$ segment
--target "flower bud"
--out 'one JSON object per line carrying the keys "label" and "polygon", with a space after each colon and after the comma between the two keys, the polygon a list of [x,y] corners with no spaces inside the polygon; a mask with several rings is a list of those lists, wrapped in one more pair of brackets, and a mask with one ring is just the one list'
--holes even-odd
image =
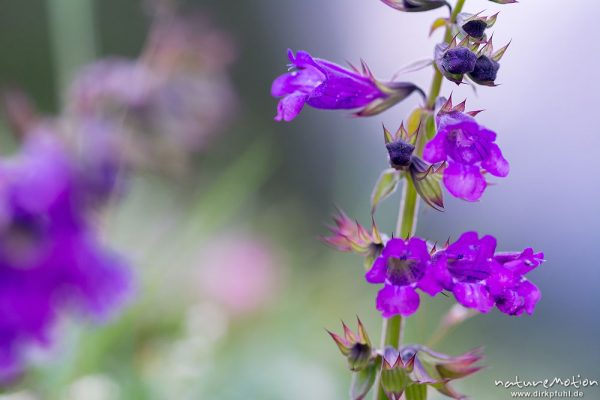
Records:
{"label": "flower bud", "polygon": [[342,322],[344,333],[344,339],[338,335],[328,331],[328,332],[335,342],[341,352],[347,359],[350,370],[355,371],[359,371],[368,366],[371,360],[373,352],[371,343],[369,338],[361,321],[357,317],[358,323],[358,336],[353,332]]}
{"label": "flower bud", "polygon": [[447,50],[442,57],[441,61],[441,65],[444,70],[451,74],[463,74],[472,72],[476,65],[477,57],[470,49],[460,46],[462,47],[457,47]]}
{"label": "flower bud", "polygon": [[485,30],[488,26],[486,22],[480,19],[475,19],[468,21],[461,26],[462,30],[470,36],[479,39],[481,39],[484,35]]}
{"label": "flower bud", "polygon": [[483,39],[485,35],[485,30],[492,27],[495,23],[499,14],[497,14],[490,16],[482,16],[481,13],[475,14],[475,15],[467,13],[460,13],[457,17],[457,24],[461,31],[463,33],[475,39]]}
{"label": "flower bud", "polygon": [[414,363],[414,357],[407,359],[405,362],[397,349],[388,346],[384,351],[382,362],[381,377],[381,383],[387,395],[392,399],[400,399],[406,388],[412,381],[409,375],[412,372]]}
{"label": "flower bud", "polygon": [[496,79],[500,64],[496,61],[490,58],[485,55],[481,55],[476,61],[475,66],[473,70],[469,75],[475,82],[480,83],[493,83]]}
{"label": "flower bud", "polygon": [[402,169],[408,167],[410,164],[412,155],[415,149],[415,146],[400,139],[386,144],[387,152],[388,150],[390,164],[393,168],[398,169]]}

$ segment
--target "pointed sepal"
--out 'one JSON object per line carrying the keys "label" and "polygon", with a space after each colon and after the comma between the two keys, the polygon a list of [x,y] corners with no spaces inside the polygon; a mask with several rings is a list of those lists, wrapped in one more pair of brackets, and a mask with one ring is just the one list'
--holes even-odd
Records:
{"label": "pointed sepal", "polygon": [[373,361],[374,355],[371,342],[361,321],[357,317],[358,321],[358,334],[356,334],[350,330],[344,322],[342,322],[344,333],[344,338],[332,332],[327,331],[334,341],[342,354],[346,357],[350,371],[359,371],[365,368]]}

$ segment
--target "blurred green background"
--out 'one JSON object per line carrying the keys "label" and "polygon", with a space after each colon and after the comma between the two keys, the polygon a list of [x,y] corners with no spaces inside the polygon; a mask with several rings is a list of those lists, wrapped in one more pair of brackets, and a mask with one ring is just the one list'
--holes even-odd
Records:
{"label": "blurred green background", "polygon": [[[415,97],[380,116],[362,120],[307,109],[293,124],[274,123],[276,102],[269,94],[271,80],[285,70],[287,48],[304,49],[337,62],[365,58],[378,76],[387,77],[416,59],[428,58],[435,41],[427,38],[428,26],[442,11],[415,15],[397,13],[375,0],[233,1],[182,1],[182,9],[199,9],[232,35],[239,53],[230,71],[239,100],[239,110],[207,150],[194,158],[190,171],[174,180],[150,173],[137,175],[125,200],[110,211],[104,225],[106,241],[126,255],[136,270],[137,292],[122,315],[104,325],[84,324],[65,318],[55,332],[56,346],[33,355],[34,367],[22,382],[5,390],[0,399],[139,399],[284,400],[345,398],[351,375],[324,329],[339,330],[339,320],[352,321],[358,313],[373,338],[378,338],[381,321],[373,305],[377,288],[365,283],[360,259],[335,252],[318,242],[336,204],[367,225],[370,188],[387,162],[381,140],[381,121],[394,128],[418,103]],[[456,386],[476,399],[509,399],[508,391],[494,387],[493,380],[518,376],[530,379],[578,376],[600,379],[598,237],[600,188],[597,177],[600,161],[595,151],[600,145],[594,111],[598,104],[598,84],[592,72],[600,67],[598,41],[583,41],[592,31],[600,7],[595,1],[527,2],[503,7],[481,0],[469,0],[467,10],[503,9],[495,29],[499,43],[515,39],[500,71],[501,87],[480,89],[476,96],[467,88],[444,87],[443,93],[468,98],[471,109],[486,108],[481,120],[499,133],[500,143],[512,167],[511,176],[490,189],[479,204],[467,204],[450,199],[443,215],[423,208],[418,233],[432,240],[443,241],[471,228],[498,236],[501,251],[532,246],[545,252],[548,261],[531,276],[544,295],[533,317],[510,318],[495,311],[468,321],[440,343],[437,349],[454,355],[483,344],[488,368]],[[0,85],[24,89],[47,115],[59,112],[65,87],[79,66],[107,55],[138,57],[150,25],[147,2],[128,0],[0,0]],[[454,303],[450,297],[423,298],[422,310],[408,320],[406,342],[424,342],[431,336],[444,312]],[[398,199],[396,194],[378,212],[378,225],[387,231],[393,228]],[[3,127],[0,143],[5,151],[13,147],[10,134]],[[423,71],[407,77],[427,86],[430,71]],[[227,303],[241,289],[241,304]],[[591,388],[585,398],[600,398]]]}

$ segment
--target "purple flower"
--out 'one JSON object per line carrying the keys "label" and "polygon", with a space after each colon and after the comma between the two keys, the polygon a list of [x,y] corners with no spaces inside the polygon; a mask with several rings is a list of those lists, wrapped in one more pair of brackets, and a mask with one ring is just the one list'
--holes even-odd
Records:
{"label": "purple flower", "polygon": [[467,308],[474,308],[483,313],[489,312],[494,307],[494,300],[486,284],[486,280],[493,274],[494,266],[493,257],[496,245],[496,239],[491,236],[483,236],[480,240],[476,232],[467,232],[460,236],[458,240],[434,256],[436,258],[444,258],[450,280],[444,280],[447,289],[453,292],[458,302]]}
{"label": "purple flower", "polygon": [[130,286],[129,275],[121,259],[100,246],[87,221],[87,212],[76,172],[61,143],[47,132],[37,130],[29,135],[20,153],[11,159],[0,162],[0,298],[0,380],[13,379],[22,371],[26,350],[33,345],[49,345],[52,326],[64,309],[104,319],[120,305]]}
{"label": "purple flower", "polygon": [[419,296],[415,290],[425,275],[430,263],[430,257],[427,247],[426,242],[418,238],[412,238],[406,241],[401,239],[393,238],[387,242],[381,254],[375,261],[372,267],[366,274],[366,279],[369,283],[378,284],[383,283],[384,287],[379,292],[377,299],[377,309],[381,311],[384,317],[388,318],[395,315],[409,316],[418,309],[420,301]]}
{"label": "purple flower", "polygon": [[434,138],[426,144],[423,155],[424,159],[432,163],[446,161],[447,165],[443,177],[444,185],[453,196],[469,201],[477,201],[482,195],[487,185],[482,169],[495,176],[506,177],[509,172],[509,165],[495,141],[496,133],[478,124],[473,117],[460,111],[442,111],[437,114],[438,132]]}
{"label": "purple flower", "polygon": [[525,278],[525,275],[544,262],[543,253],[535,253],[530,247],[521,252],[496,253],[496,238],[487,235],[480,238],[476,232],[465,232],[453,243],[448,245],[443,249],[437,250],[434,245],[430,251],[424,239],[414,237],[408,240],[392,239],[387,242],[380,255],[366,274],[366,279],[369,283],[384,284],[377,297],[377,308],[387,318],[396,315],[410,316],[418,309],[420,300],[416,288],[432,296],[444,291],[451,292],[462,306],[487,314],[495,305],[501,312],[511,315],[532,314],[541,296],[539,289]]}
{"label": "purple flower", "polygon": [[530,315],[534,312],[536,304],[541,298],[541,292],[535,285],[527,280],[524,275],[531,271],[541,264],[544,260],[544,253],[534,253],[533,249],[528,248],[520,253],[500,253],[494,256],[494,262],[498,264],[495,269],[495,274],[487,280],[487,284],[491,292],[495,298],[497,308],[504,313],[517,316],[525,312]]}
{"label": "purple flower", "polygon": [[537,287],[528,281],[524,276],[543,262],[543,253],[535,253],[529,248],[520,253],[495,253],[496,239],[488,235],[479,238],[476,232],[467,232],[460,236],[458,240],[433,255],[433,264],[438,268],[430,270],[429,287],[440,287],[453,293],[459,303],[466,307],[475,309],[483,313],[487,313],[495,306],[501,311],[510,315],[521,315],[525,310],[529,315],[533,313],[537,301],[541,298],[541,294]]}
{"label": "purple flower", "polygon": [[363,74],[349,70],[328,61],[312,57],[308,52],[298,51],[295,56],[292,51],[288,49],[288,56],[294,70],[284,74],[275,79],[272,85],[271,92],[272,96],[281,98],[279,102],[275,121],[291,121],[299,114],[305,104],[318,109],[338,110],[343,109],[349,110],[362,108],[357,115],[366,116],[373,115],[383,111],[407,97],[416,90],[422,92],[419,88],[412,83],[398,82],[384,84],[375,80],[365,66]]}

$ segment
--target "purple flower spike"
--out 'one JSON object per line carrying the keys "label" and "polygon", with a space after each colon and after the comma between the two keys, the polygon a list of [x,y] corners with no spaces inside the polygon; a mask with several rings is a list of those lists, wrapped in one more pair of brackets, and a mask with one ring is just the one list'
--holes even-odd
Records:
{"label": "purple flower spike", "polygon": [[381,311],[384,317],[388,318],[395,315],[409,316],[419,308],[419,296],[415,290],[425,275],[430,263],[430,256],[425,241],[418,238],[412,238],[407,241],[395,238],[388,241],[382,252],[366,275],[367,282],[375,284],[384,284],[377,297],[377,309]]}
{"label": "purple flower spike", "polygon": [[0,308],[2,315],[0,322],[0,383],[15,379],[23,370],[27,349],[34,345],[46,346],[51,343],[50,333],[57,319],[65,310],[88,315],[97,319],[105,319],[121,305],[130,288],[130,275],[122,259],[101,247],[88,222],[86,186],[80,184],[79,174],[61,144],[54,135],[39,130],[30,133],[20,153],[11,159],[0,160],[0,283]]}
{"label": "purple flower spike", "polygon": [[365,116],[374,115],[383,111],[407,97],[416,90],[422,92],[418,87],[411,83],[399,82],[384,84],[375,80],[367,67],[363,63],[363,73],[346,69],[328,61],[312,57],[308,52],[298,51],[295,56],[292,51],[288,49],[288,54],[293,70],[276,78],[272,85],[271,92],[272,96],[281,98],[279,102],[275,121],[291,121],[299,114],[305,104],[318,109],[336,110],[343,109],[348,110],[361,109],[356,115]]}
{"label": "purple flower spike", "polygon": [[451,100],[448,101],[437,115],[438,132],[435,137],[425,146],[423,155],[424,159],[432,163],[446,161],[448,165],[444,172],[443,182],[446,187],[453,196],[469,201],[475,201],[479,200],[487,186],[482,170],[486,171],[497,177],[506,177],[509,172],[509,165],[495,141],[496,133],[478,124],[472,116],[464,112],[464,103],[452,109]]}

